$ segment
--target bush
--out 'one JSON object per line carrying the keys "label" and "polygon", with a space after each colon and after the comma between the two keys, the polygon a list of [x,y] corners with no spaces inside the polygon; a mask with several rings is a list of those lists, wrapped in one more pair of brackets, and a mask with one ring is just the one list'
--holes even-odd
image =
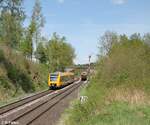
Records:
{"label": "bush", "polygon": [[11,87],[11,86],[8,81],[8,78],[6,78],[2,76],[0,76],[0,86],[1,86],[6,89],[10,89]]}
{"label": "bush", "polygon": [[[45,89],[46,87],[47,89],[47,78],[48,68],[45,66],[44,65],[32,62],[24,57],[21,53],[17,52],[14,50],[5,46],[1,47],[0,48],[0,86],[1,84],[0,91],[1,91],[0,96],[0,100],[7,100],[13,96],[20,96],[20,94],[30,93],[33,92]],[[34,77],[36,73],[39,73],[39,75],[38,75],[35,80]]]}
{"label": "bush", "polygon": [[[73,106],[74,108],[69,109],[69,113],[68,118],[65,119],[65,124],[69,125],[71,124],[76,125],[80,124],[81,125],[117,125],[115,124],[124,125],[142,125],[140,124],[146,125],[150,124],[149,117],[150,119],[150,110],[148,110],[150,106],[150,101],[149,103],[150,95],[150,48],[140,37],[135,34],[130,39],[124,36],[119,37],[119,41],[110,44],[109,48],[107,47],[107,51],[105,51],[104,55],[100,56],[97,63],[96,70],[96,75],[91,79],[90,83],[87,88],[84,89],[83,95],[88,96],[88,100],[85,104],[81,104],[79,100]],[[108,42],[107,40],[103,42]]]}
{"label": "bush", "polygon": [[127,42],[115,44],[113,47],[109,52],[108,56],[101,59],[99,60],[102,60],[98,67],[98,77],[103,80],[105,81],[103,82],[109,86],[120,85],[127,85],[131,86],[131,85],[140,87],[144,87],[147,82],[148,79],[149,81],[150,71],[150,59],[148,58],[150,54],[150,48],[147,46],[141,41],[129,41]]}

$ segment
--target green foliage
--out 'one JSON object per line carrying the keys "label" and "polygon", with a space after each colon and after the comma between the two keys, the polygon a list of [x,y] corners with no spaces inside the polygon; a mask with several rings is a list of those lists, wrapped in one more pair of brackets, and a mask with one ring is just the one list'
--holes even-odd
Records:
{"label": "green foliage", "polygon": [[47,40],[45,38],[41,39],[41,42],[39,42],[37,48],[35,52],[35,56],[39,61],[41,63],[46,64],[49,68],[50,72],[60,71],[64,71],[65,68],[73,65],[73,61],[75,57],[75,51],[73,47],[72,48],[71,44],[67,43],[65,37],[61,37],[55,33],[54,33],[51,39],[47,42]]}
{"label": "green foliage", "polygon": [[[32,82],[31,81],[30,77],[27,75],[29,74],[27,74],[18,68],[16,68],[18,67],[14,65],[5,58],[3,54],[2,58],[3,56],[3,60],[1,60],[4,65],[6,70],[7,70],[7,75],[8,77],[16,87],[18,90],[18,86],[21,86],[22,88],[25,92],[29,92],[34,91],[34,87]],[[8,86],[8,84],[9,83],[5,82],[5,85]],[[1,79],[1,81],[4,81],[4,79]]]}
{"label": "green foliage", "polygon": [[[82,124],[86,125],[142,125],[146,125],[150,124],[150,120],[149,119],[150,113],[149,106],[143,107],[135,107],[129,106],[127,103],[115,102],[109,105],[104,107],[104,108],[100,114],[96,116],[91,118],[91,120],[89,120],[85,123]],[[147,111],[147,113],[144,112]]]}
{"label": "green foliage", "polygon": [[24,21],[24,12],[22,6],[22,2],[24,1],[20,0],[11,0],[7,1],[5,0],[1,0],[0,3],[1,4],[0,9],[0,38],[1,42],[3,42],[7,45],[14,48],[18,48],[19,46],[20,41],[21,41],[23,29],[22,24],[23,19]]}
{"label": "green foliage", "polygon": [[50,68],[51,71],[63,70],[62,71],[66,68],[65,67],[73,65],[73,59],[75,58],[75,54],[74,50],[70,44],[65,42],[65,38],[64,37],[60,38],[56,33],[54,33],[52,39],[48,42],[46,50],[48,60],[48,64]]}
{"label": "green foliage", "polygon": [[130,38],[132,40],[136,41],[137,39],[137,41],[141,40],[141,38],[140,33],[135,33],[131,35]]}
{"label": "green foliage", "polygon": [[8,73],[8,77],[16,87],[18,90],[18,87],[22,86],[20,87],[24,90],[23,91],[27,93],[28,92],[33,92],[35,89],[30,77],[29,76],[29,75],[24,72],[20,71],[22,70],[17,69],[17,67],[16,67],[9,62],[5,62],[6,68]]}
{"label": "green foliage", "polygon": [[[145,46],[144,42],[139,39],[135,38],[137,39],[131,39],[125,42],[122,42],[118,43],[112,47],[109,51],[108,56],[103,59],[104,60],[99,67],[99,73],[102,79],[107,80],[107,83],[116,84],[124,84],[124,82],[127,83],[130,81],[134,82],[132,84],[136,83],[137,80],[139,85],[140,83],[143,84],[147,82],[145,80],[149,78],[150,72],[149,61],[150,63],[149,57],[150,53],[150,49],[146,44]],[[102,71],[104,72],[101,72]]]}
{"label": "green foliage", "polygon": [[[38,43],[41,39],[41,30],[43,26],[44,28],[44,18],[41,11],[42,11],[41,4],[39,0],[36,0],[35,3],[33,10],[33,11],[30,24],[29,25],[29,26],[24,34],[25,34],[25,37],[21,43],[21,50],[25,56],[30,57],[32,61],[32,58],[32,57],[34,53],[34,50],[37,49]],[[39,59],[39,56],[38,58],[36,54],[37,59]]]}
{"label": "green foliage", "polygon": [[1,86],[6,89],[10,89],[11,87],[11,86],[8,81],[8,79],[2,76],[0,76],[0,86]]}
{"label": "green foliage", "polygon": [[47,60],[46,51],[46,49],[42,42],[40,42],[37,47],[35,54],[36,59],[37,59],[41,62],[39,63],[43,63],[46,64]]}
{"label": "green foliage", "polygon": [[34,50],[33,44],[33,40],[34,34],[36,31],[36,29],[35,22],[32,21],[27,30],[25,36],[24,41],[21,42],[21,50],[25,56],[30,57],[32,60],[33,48]]}
{"label": "green foliage", "polygon": [[[79,125],[77,124],[84,125],[142,125],[146,125],[150,124],[150,109],[149,111],[150,106],[149,102],[150,96],[150,83],[149,85],[150,79],[150,47],[139,34],[134,34],[129,38],[125,35],[116,36],[119,38],[117,42],[113,42],[108,48],[106,53],[99,57],[97,64],[96,71],[96,75],[92,79],[87,87],[82,91],[85,91],[81,94],[88,97],[88,101],[82,104],[78,101],[74,104],[73,103],[73,108],[69,109],[67,113],[68,117],[65,120],[65,125]],[[111,43],[112,39],[113,38],[109,38],[111,39],[106,42]],[[107,46],[104,46],[104,51],[106,51],[105,48]]]}
{"label": "green foliage", "polygon": [[0,48],[0,89],[0,100],[6,100],[11,97],[14,96],[20,96],[20,94],[29,93],[41,90],[47,88],[47,75],[48,69],[47,67],[37,63],[37,64],[30,61],[25,58],[21,53],[17,53],[13,52],[10,48],[3,46],[3,48]]}

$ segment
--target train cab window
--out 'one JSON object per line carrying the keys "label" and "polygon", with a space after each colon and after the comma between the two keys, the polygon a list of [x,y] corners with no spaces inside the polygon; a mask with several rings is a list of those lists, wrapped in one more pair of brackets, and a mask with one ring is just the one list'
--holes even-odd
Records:
{"label": "train cab window", "polygon": [[50,81],[57,81],[58,75],[59,74],[50,74]]}

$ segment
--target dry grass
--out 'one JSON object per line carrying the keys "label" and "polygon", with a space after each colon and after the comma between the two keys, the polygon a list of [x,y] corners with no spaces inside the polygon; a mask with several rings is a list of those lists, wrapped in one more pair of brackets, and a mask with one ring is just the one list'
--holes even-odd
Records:
{"label": "dry grass", "polygon": [[135,89],[131,88],[133,89],[129,88],[115,88],[111,89],[106,100],[107,100],[107,103],[110,103],[114,101],[121,101],[126,102],[133,105],[150,105],[150,99],[149,95],[145,93],[141,88],[141,90],[139,89],[133,88]]}
{"label": "dry grass", "polygon": [[0,76],[4,76],[8,73],[7,72],[3,65],[1,63],[0,66]]}
{"label": "dry grass", "polygon": [[[47,86],[47,76],[48,70],[46,66],[38,63],[33,62],[22,55],[22,53],[16,50],[14,50],[4,45],[0,45],[0,103],[1,105],[1,101],[6,100],[9,98],[20,96],[21,94],[25,94],[29,90],[31,91],[29,92],[40,91],[46,88]],[[20,86],[18,87],[15,86]],[[35,77],[36,75],[36,79]]]}
{"label": "dry grass", "polygon": [[1,92],[0,90],[0,101],[2,101],[9,97],[9,94],[5,91],[7,90],[1,87],[0,88]]}

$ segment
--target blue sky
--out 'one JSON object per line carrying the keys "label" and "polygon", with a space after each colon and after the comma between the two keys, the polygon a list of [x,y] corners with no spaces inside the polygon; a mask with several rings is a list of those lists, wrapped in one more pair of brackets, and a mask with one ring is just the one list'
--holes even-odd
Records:
{"label": "blue sky", "polygon": [[[105,31],[114,31],[120,34],[124,33],[129,35],[135,32],[139,32],[143,34],[150,31],[150,0],[41,0],[42,7],[42,11],[46,21],[45,27],[43,29],[42,34],[49,39],[54,31],[62,36],[66,36],[68,42],[72,44],[76,51],[76,56],[75,63],[88,63],[88,56],[92,54],[92,61],[96,61],[96,55],[98,52],[98,42],[99,38],[103,35]],[[25,23],[26,27],[28,25],[31,15],[33,7],[35,0],[24,0],[24,5],[27,16]]]}

